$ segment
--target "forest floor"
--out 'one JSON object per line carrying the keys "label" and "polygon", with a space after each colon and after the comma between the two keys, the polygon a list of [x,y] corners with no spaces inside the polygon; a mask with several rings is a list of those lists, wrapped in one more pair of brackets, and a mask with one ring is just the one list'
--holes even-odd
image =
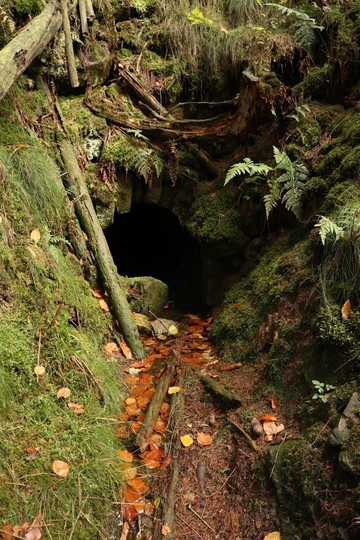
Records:
{"label": "forest floor", "polygon": [[[202,318],[188,314],[178,321],[179,331],[176,335],[163,335],[145,338],[144,342],[148,355],[145,361],[124,368],[128,374],[125,379],[130,398],[125,400],[124,411],[120,416],[119,436],[134,458],[130,457],[132,471],[136,462],[137,477],[129,479],[123,495],[122,506],[123,517],[128,523],[121,539],[129,540],[140,531],[142,540],[160,538],[213,540],[219,538],[230,540],[264,539],[269,534],[279,530],[275,499],[270,479],[261,463],[262,451],[272,445],[279,445],[287,438],[294,436],[298,431],[298,425],[286,425],[284,412],[274,396],[265,399],[259,390],[261,384],[259,370],[255,365],[228,364],[219,357],[209,338],[212,317]],[[162,406],[147,449],[141,454],[132,442],[145,416],[148,398],[153,394],[156,382],[171,351],[177,357],[177,375],[170,385],[178,385],[179,372],[183,372],[182,385],[179,390],[184,400],[184,411],[174,424],[169,394]],[[276,417],[276,425],[285,424],[285,429],[267,440],[264,433],[255,438],[251,431],[252,418],[264,419]],[[220,395],[209,393],[200,379],[205,374],[219,386],[242,398],[233,408],[223,403]],[[175,493],[170,494],[174,459],[178,466],[178,482]],[[160,506],[166,507],[172,496],[175,504],[167,515],[169,523],[165,521]],[[169,313],[168,318],[175,318],[173,313]]]}

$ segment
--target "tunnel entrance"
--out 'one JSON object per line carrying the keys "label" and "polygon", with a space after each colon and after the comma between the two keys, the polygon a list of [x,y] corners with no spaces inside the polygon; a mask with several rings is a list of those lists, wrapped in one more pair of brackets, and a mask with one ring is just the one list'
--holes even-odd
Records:
{"label": "tunnel entrance", "polygon": [[161,280],[169,286],[169,300],[173,302],[175,308],[200,312],[206,308],[201,295],[201,265],[200,246],[181,225],[177,217],[169,211],[154,204],[137,204],[133,203],[129,213],[119,215],[115,215],[114,223],[104,231],[110,249],[119,274],[130,277],[141,276],[151,276]]}

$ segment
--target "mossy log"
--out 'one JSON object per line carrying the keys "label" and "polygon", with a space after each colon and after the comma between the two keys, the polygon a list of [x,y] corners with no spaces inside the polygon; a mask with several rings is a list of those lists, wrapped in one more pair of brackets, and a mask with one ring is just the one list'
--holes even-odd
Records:
{"label": "mossy log", "polygon": [[142,453],[147,447],[149,438],[153,430],[163,403],[171,381],[175,374],[175,357],[173,353],[171,353],[168,358],[169,363],[159,380],[154,394],[149,405],[144,419],[136,438],[136,443]]}
{"label": "mossy log", "polygon": [[0,101],[6,94],[12,85],[31,63],[44,49],[49,42],[55,35],[61,26],[62,22],[62,17],[58,5],[57,0],[52,0],[47,5],[40,15],[31,20],[29,24],[24,27],[15,38],[10,41],[0,52],[0,71],[1,75],[0,82]]}
{"label": "mossy log", "polygon": [[230,391],[226,389],[208,376],[203,375],[200,379],[206,390],[214,396],[218,401],[222,403],[228,407],[237,407],[241,405],[241,398],[237,395]]}
{"label": "mossy log", "polygon": [[[236,137],[240,138],[253,131],[263,123],[271,120],[271,104],[264,94],[258,79],[243,72],[241,79],[239,97],[236,110],[232,115],[225,113],[215,117],[206,119],[196,119],[176,120],[169,117],[160,117],[156,110],[156,119],[137,120],[133,121],[126,114],[117,115],[114,111],[112,102],[108,100],[102,101],[95,99],[90,91],[86,96],[85,103],[93,113],[108,119],[114,124],[126,129],[139,130],[148,138],[162,140],[172,140],[201,143],[219,139],[232,140]],[[147,101],[149,94],[142,86],[138,91],[138,95],[141,101],[151,107]]]}
{"label": "mossy log", "polygon": [[130,307],[127,300],[126,291],[121,285],[113,259],[93,205],[73,148],[70,142],[60,138],[59,145],[61,154],[67,173],[67,187],[73,199],[76,213],[83,229],[87,235],[101,276],[103,280],[103,284],[108,296],[111,308],[122,329],[126,341],[132,351],[137,358],[142,359],[146,356]]}

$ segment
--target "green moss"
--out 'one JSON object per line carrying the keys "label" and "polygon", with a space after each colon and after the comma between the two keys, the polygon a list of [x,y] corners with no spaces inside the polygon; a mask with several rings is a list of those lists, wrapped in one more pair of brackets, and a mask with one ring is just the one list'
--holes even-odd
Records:
{"label": "green moss", "polygon": [[235,201],[234,195],[224,190],[210,195],[205,195],[197,199],[193,204],[191,208],[191,214],[196,226],[195,230],[197,237],[209,244],[216,242],[223,242],[227,244],[229,249],[237,251],[245,248],[248,242],[248,238],[244,234],[242,230],[242,222],[240,214],[238,210],[234,205]]}
{"label": "green moss", "polygon": [[35,15],[39,14],[43,8],[43,4],[42,0],[14,0],[14,5],[17,12],[22,15],[31,15],[29,14]]}
{"label": "green moss", "polygon": [[298,84],[293,87],[293,95],[298,98],[306,98],[310,96],[314,93],[318,93],[323,88],[328,85],[329,80],[332,72],[332,68],[329,64],[322,67],[318,67],[314,66],[307,75],[302,82]]}
{"label": "green moss", "polygon": [[85,136],[92,132],[100,134],[104,134],[107,127],[106,120],[103,118],[94,115],[84,104],[83,96],[67,96],[65,97],[59,97],[59,102],[67,130],[73,142],[78,142],[83,140]]}
{"label": "green moss", "polygon": [[300,122],[296,122],[293,126],[291,130],[291,143],[298,145],[305,150],[310,149],[317,146],[319,142],[321,134],[321,128],[319,124],[316,119],[308,116],[304,117],[300,117]]}

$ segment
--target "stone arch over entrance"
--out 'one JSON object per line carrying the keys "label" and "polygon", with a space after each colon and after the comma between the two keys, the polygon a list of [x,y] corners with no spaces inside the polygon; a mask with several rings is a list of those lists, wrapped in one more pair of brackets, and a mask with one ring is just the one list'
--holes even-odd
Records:
{"label": "stone arch over entrance", "polygon": [[174,302],[175,307],[182,309],[202,309],[206,306],[201,293],[201,277],[202,273],[201,250],[199,243],[193,239],[186,228],[181,225],[179,220],[172,212],[155,204],[132,203],[129,213],[115,214],[114,221],[104,232],[118,270],[119,274],[130,277],[149,276],[159,279],[169,286],[169,299]]}

